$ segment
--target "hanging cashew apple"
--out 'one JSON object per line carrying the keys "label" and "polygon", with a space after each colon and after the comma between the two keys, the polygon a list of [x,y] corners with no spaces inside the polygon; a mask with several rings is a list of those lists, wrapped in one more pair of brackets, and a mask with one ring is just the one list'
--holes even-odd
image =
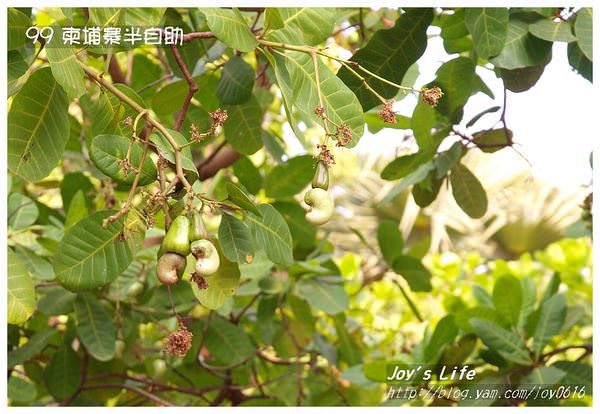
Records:
{"label": "hanging cashew apple", "polygon": [[168,285],[172,285],[178,282],[179,278],[181,277],[186,266],[186,261],[185,257],[190,253],[189,230],[190,224],[187,216],[178,216],[173,222],[166,234],[160,249],[165,253],[159,255],[156,268],[158,280],[162,283]]}
{"label": "hanging cashew apple", "polygon": [[320,225],[324,224],[330,220],[334,211],[334,206],[333,199],[327,191],[329,184],[329,173],[328,168],[322,160],[318,160],[316,169],[312,184],[312,189],[306,192],[304,199],[305,202],[308,207],[305,217],[308,222],[314,225]]}

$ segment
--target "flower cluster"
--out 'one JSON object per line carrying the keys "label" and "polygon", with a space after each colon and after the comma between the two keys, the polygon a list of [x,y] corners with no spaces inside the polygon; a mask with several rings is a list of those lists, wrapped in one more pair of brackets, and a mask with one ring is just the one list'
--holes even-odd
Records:
{"label": "flower cluster", "polygon": [[431,106],[434,107],[438,106],[439,101],[444,94],[441,89],[437,86],[431,88],[425,88],[421,90],[421,97],[422,101]]}
{"label": "flower cluster", "polygon": [[393,105],[396,101],[393,99],[388,99],[385,103],[383,108],[379,113],[380,116],[384,122],[394,124],[397,122],[396,115],[393,109]]}
{"label": "flower cluster", "polygon": [[189,331],[182,320],[179,320],[179,326],[177,330],[169,334],[167,338],[165,338],[164,343],[165,348],[164,349],[167,354],[175,355],[181,358],[185,357],[192,345],[193,334]]}
{"label": "flower cluster", "polygon": [[218,108],[214,111],[209,113],[210,118],[212,123],[209,132],[210,135],[216,135],[216,131],[218,127],[222,126],[226,121],[228,119],[228,115],[227,110],[222,110]]}
{"label": "flower cluster", "polygon": [[336,163],[333,155],[329,149],[328,148],[326,144],[321,144],[317,145],[317,147],[320,151],[317,159],[321,159],[326,166],[329,166]]}
{"label": "flower cluster", "polygon": [[335,135],[336,135],[338,139],[336,145],[338,147],[345,147],[352,139],[352,130],[348,124],[342,123],[342,124],[336,127]]}

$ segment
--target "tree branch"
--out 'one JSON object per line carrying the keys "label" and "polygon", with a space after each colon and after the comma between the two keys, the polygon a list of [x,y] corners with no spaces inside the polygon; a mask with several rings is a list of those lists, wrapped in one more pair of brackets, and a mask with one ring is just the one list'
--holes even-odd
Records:
{"label": "tree branch", "polygon": [[199,179],[201,180],[205,180],[214,176],[218,171],[231,165],[238,159],[240,158],[241,154],[237,152],[237,151],[230,147],[225,147],[216,155],[209,161],[201,165],[198,169]]}
{"label": "tree branch", "polygon": [[120,67],[117,60],[115,55],[113,54],[110,58],[108,71],[112,79],[113,83],[118,83],[127,84],[127,80]]}
{"label": "tree branch", "polygon": [[180,131],[188,111],[194,94],[198,91],[198,87],[191,74],[187,66],[183,60],[176,45],[172,44],[171,49],[172,53],[188,85],[188,92],[183,102],[181,110],[178,115],[175,124],[174,128],[176,131]]}

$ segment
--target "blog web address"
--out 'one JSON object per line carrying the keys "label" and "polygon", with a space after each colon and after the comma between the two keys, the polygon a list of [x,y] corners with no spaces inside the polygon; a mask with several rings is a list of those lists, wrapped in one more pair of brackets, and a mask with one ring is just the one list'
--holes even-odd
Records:
{"label": "blog web address", "polygon": [[404,400],[408,401],[419,400],[427,401],[441,399],[456,402],[471,400],[472,401],[544,401],[572,399],[581,400],[591,393],[591,388],[584,384],[523,384],[517,385],[495,384],[471,384],[465,388],[451,387],[447,385],[416,384],[404,385],[389,385],[386,394],[386,400]]}

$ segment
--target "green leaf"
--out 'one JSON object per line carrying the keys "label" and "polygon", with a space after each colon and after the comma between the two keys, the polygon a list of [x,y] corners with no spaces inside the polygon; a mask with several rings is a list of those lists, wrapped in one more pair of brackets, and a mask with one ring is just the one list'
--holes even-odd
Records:
{"label": "green leaf", "polygon": [[508,69],[516,69],[526,67],[535,66],[547,60],[551,52],[552,43],[537,38],[530,34],[528,28],[528,23],[512,17],[509,22],[507,38],[505,45],[500,54],[489,61],[497,67]]}
{"label": "green leaf", "polygon": [[459,163],[451,171],[450,180],[452,187],[452,192],[457,203],[462,210],[468,215],[473,218],[480,218],[486,213],[488,203],[486,193],[478,179],[472,173],[467,167]]}
{"label": "green leaf", "polygon": [[89,215],[89,213],[85,204],[85,198],[82,191],[78,191],[71,201],[65,220],[65,225],[64,230],[67,231],[75,224]]}
{"label": "green leaf", "polygon": [[54,286],[43,290],[44,294],[38,301],[38,310],[42,313],[48,316],[55,316],[69,314],[73,309],[73,304],[77,295],[65,289],[61,286]]}
{"label": "green leaf", "polygon": [[[135,178],[135,172],[131,171],[125,172],[118,162],[125,160],[131,142],[129,138],[115,135],[98,135],[93,140],[91,145],[89,154],[91,160],[98,169],[111,178],[120,183],[131,185]],[[144,186],[152,183],[157,180],[157,169],[148,151],[143,163],[138,184]],[[140,143],[136,141],[131,148],[130,161],[134,168],[139,168],[142,158],[143,150]]]}
{"label": "green leaf", "polygon": [[399,184],[392,188],[388,194],[382,199],[381,204],[383,205],[393,200],[397,196],[409,187],[426,179],[429,173],[434,167],[433,162],[426,162],[418,166],[416,170],[406,176]]}
{"label": "green leaf", "polygon": [[274,198],[283,198],[295,195],[307,186],[312,180],[315,170],[315,161],[313,157],[309,155],[304,155],[291,158],[285,163],[276,165],[271,171],[266,178],[266,182],[265,187],[267,196]]}
{"label": "green leaf", "polygon": [[80,97],[85,91],[84,74],[83,70],[78,62],[74,52],[71,47],[62,43],[62,28],[56,23],[51,26],[54,30],[53,41],[46,44],[44,48],[54,77],[66,93],[70,100]]}
{"label": "green leaf", "polygon": [[284,218],[288,224],[293,239],[294,245],[298,245],[304,247],[310,247],[314,245],[317,231],[315,226],[309,224],[305,218],[306,211],[296,202],[291,202],[279,201],[272,204]]}
{"label": "green leaf", "polygon": [[250,100],[243,104],[226,106],[228,113],[228,118],[224,125],[224,131],[226,139],[234,149],[243,154],[248,155],[252,154],[258,151],[263,145],[261,124],[263,120],[263,114],[260,106],[253,96]]}
{"label": "green leaf", "polygon": [[94,214],[80,221],[65,234],[60,243],[53,261],[53,266],[57,278],[68,290],[79,291],[95,289],[105,285],[113,280],[128,267],[137,252],[141,247],[145,236],[145,226],[138,215],[130,213],[125,220],[124,216],[109,224],[106,229],[101,225],[104,219],[115,213],[114,211],[103,211]]}
{"label": "green leaf", "polygon": [[208,285],[207,289],[199,289],[196,283],[191,282],[193,294],[202,305],[212,310],[217,309],[223,305],[227,300],[234,295],[240,284],[240,270],[237,263],[231,261],[226,258],[221,247],[220,243],[215,243],[220,259],[220,266],[217,272],[211,276],[205,277]]}
{"label": "green leaf", "polygon": [[265,16],[265,21],[264,25],[265,27],[265,31],[268,29],[274,30],[284,27],[284,23],[282,17],[280,13],[280,9],[276,8],[269,7],[264,10]]}
{"label": "green leaf", "polygon": [[543,366],[534,368],[530,373],[521,379],[521,384],[550,385],[558,384],[565,375],[565,372],[554,366],[546,367]]}
{"label": "green leaf", "polygon": [[8,52],[7,62],[8,94],[9,97],[18,92],[26,81],[31,73],[30,66],[34,57],[35,50],[33,46],[28,44],[17,50],[13,50]]}
{"label": "green leaf", "polygon": [[[152,98],[152,109],[161,116],[175,113],[178,109],[182,107],[183,103],[188,92],[188,83],[184,80],[180,80],[168,84],[163,87],[154,94]],[[205,74],[193,78],[199,89],[194,96],[200,101],[202,108],[211,111],[215,109],[220,105],[216,94],[216,90],[219,82],[217,77],[209,74]]]}
{"label": "green leaf", "polygon": [[[107,92],[101,91],[96,102],[92,102],[86,110],[90,118],[94,120],[91,126],[92,136],[106,134],[110,134],[122,136],[130,136],[132,131],[131,127],[124,124],[123,120],[129,116],[133,119],[138,115],[135,110],[121,101],[114,95]],[[143,99],[133,90],[124,84],[118,83],[113,85],[121,92],[127,96],[143,108],[148,108]],[[83,95],[79,100],[89,100],[88,95]],[[139,123],[137,132],[140,133],[143,123]]]}
{"label": "green leaf", "polygon": [[571,24],[566,21],[555,22],[549,19],[541,19],[529,25],[529,32],[538,38],[552,42],[571,42],[577,40],[572,32]]}
{"label": "green leaf", "polygon": [[215,317],[211,319],[204,344],[212,356],[226,365],[239,364],[251,356],[254,352],[254,348],[250,339],[242,327],[233,324],[219,317]]}
{"label": "green leaf", "polygon": [[20,261],[17,256],[12,250],[8,249],[8,254],[7,258],[8,266],[8,278],[7,282],[8,302],[7,322],[10,324],[21,324],[29,319],[36,309],[36,304],[35,289],[33,281],[26,267]]}
{"label": "green leaf", "polygon": [[403,236],[398,228],[398,223],[388,219],[384,219],[379,221],[379,225],[377,231],[377,240],[384,259],[388,265],[392,265],[395,259],[402,255],[404,240]]}
{"label": "green leaf", "polygon": [[240,207],[255,214],[260,216],[260,212],[247,194],[240,188],[231,182],[228,182],[226,185],[228,196],[228,200]]}
{"label": "green leaf", "polygon": [[206,17],[208,26],[218,39],[222,41],[232,48],[242,52],[250,52],[259,44],[238,9],[202,8],[201,11]]}
{"label": "green leaf", "polygon": [[593,67],[592,63],[585,55],[580,48],[577,43],[573,42],[569,44],[567,49],[568,53],[568,59],[569,63],[574,70],[586,79],[591,82],[593,82]]}
{"label": "green leaf", "polygon": [[473,134],[473,140],[479,145],[481,145],[480,150],[487,153],[492,153],[500,150],[511,143],[513,135],[511,130],[501,128],[497,129],[485,130]]}
{"label": "green leaf", "polygon": [[463,148],[460,142],[456,142],[446,151],[439,153],[436,157],[434,161],[436,173],[436,178],[440,179],[441,178],[446,176],[449,171],[453,168],[461,158],[463,154]]}
{"label": "green leaf", "polygon": [[[478,88],[478,78],[475,71],[475,65],[472,60],[465,57],[458,57],[442,64],[435,73],[437,77],[435,83],[441,88],[444,93],[436,109],[441,113],[451,117],[455,116],[456,112],[461,110],[469,98]],[[424,103],[419,103],[425,107],[430,107]]]}
{"label": "green leaf", "polygon": [[[317,57],[320,85],[325,113],[330,120],[337,125],[346,124],[352,129],[352,140],[345,146],[350,148],[355,146],[364,133],[364,120],[363,111],[355,94],[322,62],[321,58]],[[293,104],[318,125],[322,124],[322,119],[313,112],[319,105],[318,92],[313,61],[308,54],[300,52],[289,52],[285,54],[287,67],[292,87]]]}
{"label": "green leaf", "polygon": [[61,401],[72,395],[77,389],[80,380],[81,362],[77,355],[73,350],[67,341],[57,349],[44,371],[44,382],[49,393],[54,397],[56,401]]}
{"label": "green leaf", "polygon": [[[29,405],[38,398],[36,386],[29,378],[25,377],[20,377],[15,375],[11,375],[8,380],[7,389],[7,393],[8,397],[12,402],[16,402],[23,403]],[[16,404],[10,404],[14,406]]]}
{"label": "green leaf", "polygon": [[445,178],[436,178],[435,171],[431,171],[426,178],[412,188],[412,195],[415,202],[419,207],[424,208],[428,206],[436,199],[438,195]]}
{"label": "green leaf", "polygon": [[480,57],[486,59],[499,54],[503,48],[506,39],[509,16],[509,10],[506,8],[465,8],[465,22],[468,29],[472,36],[475,50]]}
{"label": "green leaf", "polygon": [[[368,70],[390,81],[401,84],[405,74],[410,66],[418,60],[424,52],[427,46],[427,30],[433,18],[432,8],[415,8],[407,11],[398,18],[393,28],[377,31],[370,39],[368,43],[352,56],[350,60],[358,62]],[[364,86],[363,82],[359,79],[346,68],[342,67],[338,73],[339,78],[357,95],[364,112],[380,104],[379,100]],[[367,74],[362,74],[369,85],[385,98],[392,98],[399,92],[396,88]]]}
{"label": "green leaf", "polygon": [[443,14],[439,16],[441,31],[440,36],[442,37],[445,49],[449,54],[454,53],[459,53],[473,49],[473,41],[469,34],[469,32],[465,22],[465,8],[458,8],[460,9],[455,9],[453,14]]}
{"label": "green leaf", "polygon": [[82,191],[86,199],[86,206],[88,210],[92,210],[94,207],[94,195],[96,194],[96,190],[89,177],[81,172],[70,173],[64,174],[63,179],[60,185],[60,192],[62,200],[63,208],[67,213],[71,202],[77,192]]}
{"label": "green leaf", "polygon": [[258,303],[256,318],[257,325],[263,340],[266,344],[271,344],[276,327],[274,321],[274,317],[277,307],[277,296],[262,296]]}
{"label": "green leaf", "polygon": [[294,45],[316,45],[325,41],[331,34],[338,15],[338,9],[329,7],[310,7],[300,8],[287,7],[274,9],[280,19],[274,18],[272,13],[269,20],[271,22],[275,21],[275,25],[280,27],[270,27],[276,29],[266,37],[267,40]]}
{"label": "green leaf", "polygon": [[[161,155],[171,163],[175,163],[175,153],[167,138],[159,131],[154,131],[150,137],[151,141],[156,144]],[[193,158],[190,147],[188,146],[181,150],[181,154],[182,168],[195,174],[197,174],[197,170],[193,160]],[[184,145],[188,143],[187,139],[178,131],[167,129],[167,131],[178,145]]]}
{"label": "green leaf", "polygon": [[396,123],[391,124],[384,121],[381,117],[378,112],[368,112],[363,115],[369,131],[374,134],[384,129],[400,129],[404,130],[411,129],[411,118],[402,115],[396,114]]}
{"label": "green leaf", "polygon": [[290,266],[294,261],[292,253],[292,240],[289,228],[286,222],[279,212],[272,206],[268,204],[262,204],[257,207],[263,216],[258,216],[251,213],[246,216],[246,220],[251,230],[257,245],[262,248],[273,262],[285,266]]}
{"label": "green leaf", "polygon": [[55,330],[48,329],[43,331],[34,333],[23,346],[13,350],[8,353],[8,368],[12,368],[17,365],[21,365],[37,355],[47,346],[51,338],[59,332]]}
{"label": "green leaf", "polygon": [[532,361],[525,345],[519,337],[515,334],[502,328],[498,325],[486,319],[474,318],[469,321],[480,339],[491,349],[497,352],[506,359],[520,365],[530,365]]}
{"label": "green leaf", "polygon": [[282,102],[288,122],[294,133],[300,142],[304,145],[305,143],[304,137],[295,120],[292,106],[295,101],[294,92],[292,88],[291,77],[286,64],[287,58],[283,55],[277,53],[273,54],[267,49],[262,49],[262,52],[270,63],[274,70],[275,76],[275,80],[281,92]]}
{"label": "green leaf", "polygon": [[29,271],[34,278],[42,280],[51,280],[55,278],[53,269],[50,263],[45,258],[40,256],[31,250],[19,245],[15,246],[15,251],[20,261]]}
{"label": "green leaf", "polygon": [[466,127],[466,128],[470,128],[471,127],[476,123],[484,116],[490,113],[495,113],[500,110],[501,106],[495,106],[488,108],[480,112],[467,122]]}
{"label": "green leaf", "polygon": [[116,329],[111,316],[106,311],[96,297],[90,293],[82,293],[77,296],[74,304],[75,316],[77,323],[77,334],[82,343],[90,354],[99,361],[107,361],[113,358],[115,351]]}
{"label": "green leaf", "polygon": [[247,102],[252,96],[255,74],[251,66],[238,56],[234,56],[224,65],[217,89],[217,95],[223,104],[229,104],[233,105],[240,104]]}
{"label": "green leaf", "polygon": [[401,255],[396,258],[391,266],[394,272],[402,276],[408,283],[412,291],[418,292],[431,291],[432,286],[430,281],[431,277],[431,273],[424,267],[419,259],[409,256],[405,256]]}
{"label": "green leaf", "polygon": [[69,124],[67,111],[69,102],[66,95],[53,77],[49,68],[42,68],[33,73],[13,100],[8,116],[8,168],[15,174],[29,181],[36,181],[46,177],[63,157],[63,153],[69,136]]}
{"label": "green leaf", "polygon": [[425,360],[432,363],[435,363],[440,354],[441,354],[448,343],[452,342],[458,333],[458,329],[455,324],[453,315],[447,315],[438,322],[434,331],[429,340],[425,349]]}
{"label": "green leaf", "polygon": [[8,226],[14,230],[19,230],[24,229],[35,223],[39,214],[38,209],[34,201],[20,193],[12,193],[8,198],[8,205],[7,209],[8,221]]}
{"label": "green leaf", "polygon": [[540,355],[545,345],[548,344],[554,335],[558,334],[564,322],[566,314],[566,297],[561,294],[555,294],[542,304],[540,316],[534,333],[532,349],[537,358]]}
{"label": "green leaf", "polygon": [[233,169],[235,174],[239,181],[251,194],[255,194],[259,191],[262,186],[262,178],[261,174],[259,170],[252,162],[249,158],[244,156],[239,158],[233,165]]}
{"label": "green leaf", "polygon": [[591,366],[582,362],[572,361],[557,361],[550,366],[555,367],[566,373],[566,375],[563,379],[563,384],[584,385],[591,391],[593,375],[593,370]]}
{"label": "green leaf", "polygon": [[574,28],[578,46],[589,61],[593,61],[593,9],[589,7],[584,7],[577,12]]}
{"label": "green leaf", "polygon": [[[503,81],[506,88],[511,91],[516,93],[528,90],[536,84],[544,72],[547,62],[544,62],[536,66],[527,67],[518,69],[510,70],[500,68],[498,71]],[[569,46],[573,45],[576,43],[570,43]]]}
{"label": "green leaf", "polygon": [[10,7],[7,11],[7,26],[8,30],[7,35],[8,52],[19,48],[30,40],[26,37],[26,31],[31,25],[30,18],[16,8]]}
{"label": "green leaf", "polygon": [[305,278],[299,280],[295,287],[295,293],[300,297],[304,299],[312,306],[330,315],[336,314],[345,311],[348,307],[349,299],[344,289],[343,285],[332,284],[316,279]]}
{"label": "green leaf", "polygon": [[333,318],[338,341],[338,346],[340,358],[346,362],[350,367],[362,363],[362,358],[361,351],[354,339],[349,333],[346,327],[346,319],[345,314],[338,314]]}
{"label": "green leaf", "polygon": [[495,323],[498,325],[502,326],[506,325],[506,321],[502,318],[496,310],[485,306],[477,306],[460,310],[455,316],[455,322],[458,327],[468,333],[473,333],[476,331],[470,323],[471,318],[476,318],[485,319]]}
{"label": "green leaf", "polygon": [[413,153],[415,154],[404,155],[397,158],[384,167],[381,173],[381,178],[385,180],[397,180],[405,177],[416,170],[421,165],[426,161],[425,157],[419,153]]}
{"label": "green leaf", "polygon": [[495,280],[493,292],[493,298],[494,306],[503,317],[513,326],[517,326],[522,306],[523,298],[520,280],[511,275],[504,275]]}
{"label": "green leaf", "polygon": [[530,277],[525,277],[520,279],[521,288],[522,294],[522,303],[517,326],[521,328],[525,327],[528,317],[535,311],[536,293],[536,288],[533,279]]}
{"label": "green leaf", "polygon": [[248,257],[252,258],[254,255],[254,241],[248,227],[242,221],[231,215],[224,213],[222,216],[218,232],[218,236],[225,256],[231,261],[242,263],[248,262]]}

